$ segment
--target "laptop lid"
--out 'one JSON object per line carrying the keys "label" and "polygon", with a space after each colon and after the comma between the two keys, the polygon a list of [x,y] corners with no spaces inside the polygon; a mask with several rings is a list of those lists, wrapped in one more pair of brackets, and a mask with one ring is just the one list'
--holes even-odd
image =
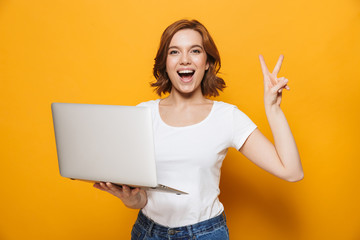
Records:
{"label": "laptop lid", "polygon": [[156,170],[152,126],[151,110],[145,107],[105,105],[62,103],[51,103],[60,173],[63,177],[84,180],[110,182],[134,186],[157,187]]}

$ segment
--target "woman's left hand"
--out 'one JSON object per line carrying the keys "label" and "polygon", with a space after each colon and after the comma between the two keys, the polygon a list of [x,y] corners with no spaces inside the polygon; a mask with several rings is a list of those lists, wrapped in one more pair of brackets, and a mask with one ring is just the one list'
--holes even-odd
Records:
{"label": "woman's left hand", "polygon": [[285,89],[290,90],[290,89],[287,85],[288,81],[289,80],[284,77],[282,77],[278,78],[277,75],[280,70],[284,57],[285,56],[281,55],[280,56],[274,69],[271,74],[269,71],[265,63],[265,61],[262,55],[259,55],[262,71],[264,79],[264,100],[265,108],[270,107],[277,106],[279,107],[281,102],[283,89]]}
{"label": "woman's left hand", "polygon": [[300,158],[296,144],[288,123],[284,114],[280,107],[283,88],[289,90],[286,78],[278,78],[277,75],[280,70],[284,56],[280,55],[279,59],[272,73],[270,73],[265,63],[263,56],[259,55],[262,70],[264,78],[264,99],[266,115],[273,135],[274,143],[272,143],[257,129],[253,131],[239,151],[245,155],[249,159],[257,165],[269,172],[281,178],[291,182],[300,181],[303,177],[303,172]]}

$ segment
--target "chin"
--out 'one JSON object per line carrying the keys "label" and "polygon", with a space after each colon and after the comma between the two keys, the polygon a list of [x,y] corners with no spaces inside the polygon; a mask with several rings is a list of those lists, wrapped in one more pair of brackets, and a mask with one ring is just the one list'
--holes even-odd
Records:
{"label": "chin", "polygon": [[175,89],[180,93],[185,94],[190,94],[194,93],[198,91],[198,89],[194,88],[177,88],[179,89]]}

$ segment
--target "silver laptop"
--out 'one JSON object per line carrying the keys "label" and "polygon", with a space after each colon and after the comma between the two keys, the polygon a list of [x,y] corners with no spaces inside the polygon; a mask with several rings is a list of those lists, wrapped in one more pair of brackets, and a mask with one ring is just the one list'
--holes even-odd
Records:
{"label": "silver laptop", "polygon": [[94,182],[110,182],[120,185],[127,185],[131,187],[140,187],[146,190],[151,190],[162,191],[179,194],[187,194],[185,192],[166,186],[157,183],[156,168],[154,149],[151,111],[148,107],[104,105],[61,103],[51,103],[59,167],[61,176],[72,179]]}

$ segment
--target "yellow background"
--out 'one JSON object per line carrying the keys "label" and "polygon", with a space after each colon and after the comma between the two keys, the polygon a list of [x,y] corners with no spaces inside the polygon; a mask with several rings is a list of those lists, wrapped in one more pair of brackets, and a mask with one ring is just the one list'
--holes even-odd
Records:
{"label": "yellow background", "polygon": [[229,151],[222,170],[221,198],[226,210],[231,239],[360,239],[359,148],[360,22],[360,0],[315,0],[292,1],[284,0],[200,1],[90,0],[74,1],[52,0],[0,0],[0,180],[0,240],[39,239],[128,239],[138,211],[126,209],[117,198],[95,189],[90,184],[66,179],[59,175],[50,106],[51,102],[67,102],[130,105],[157,98],[148,84],[152,79],[152,65],[162,31],[174,21],[183,18],[198,19],[208,28],[219,48],[223,65],[221,72],[229,86],[217,100],[234,103],[247,114],[270,139],[271,136],[264,111],[262,95],[263,87],[258,54],[263,54],[269,68],[273,68],[279,55],[286,55],[280,75],[289,78],[290,91],[284,93],[282,107],[290,123],[300,151],[305,173],[304,180],[295,184],[277,179],[255,166],[234,150]]}

